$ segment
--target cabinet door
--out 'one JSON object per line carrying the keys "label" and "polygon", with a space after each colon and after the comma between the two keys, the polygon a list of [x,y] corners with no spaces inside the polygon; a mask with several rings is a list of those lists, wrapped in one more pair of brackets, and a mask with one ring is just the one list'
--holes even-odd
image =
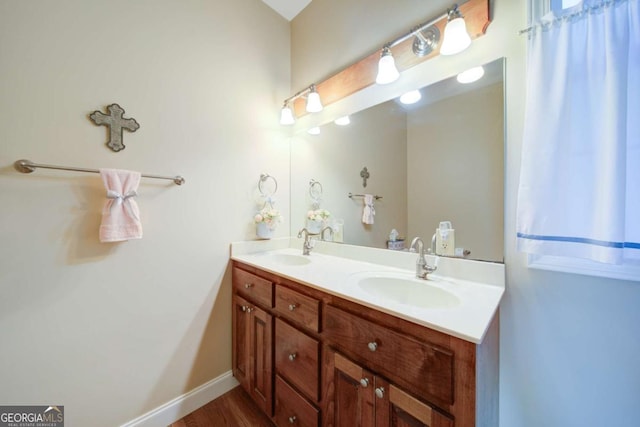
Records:
{"label": "cabinet door", "polygon": [[251,395],[258,406],[270,417],[273,413],[272,395],[273,391],[273,366],[272,353],[273,319],[268,313],[256,307],[237,295],[233,296],[233,350],[232,354],[233,374],[245,390]]}
{"label": "cabinet door", "polygon": [[374,387],[375,380],[373,375],[368,371],[337,353],[334,354],[334,394],[333,398],[334,404],[334,426],[373,427],[375,421],[374,417],[375,413],[374,400]]}
{"label": "cabinet door", "polygon": [[250,304],[244,299],[234,294],[233,301],[232,323],[233,325],[232,342],[232,360],[233,374],[243,388],[248,392],[250,392],[250,314],[247,310],[250,308]]}
{"label": "cabinet door", "polygon": [[272,353],[273,319],[271,315],[264,311],[256,307],[250,307],[250,388],[249,392],[257,404],[267,415],[272,416],[273,414],[272,393],[273,389],[273,368]]}
{"label": "cabinet door", "polygon": [[376,377],[374,390],[376,402],[375,401],[376,411],[376,427],[454,427],[453,420],[432,409],[429,405],[417,399],[396,387],[380,377]]}

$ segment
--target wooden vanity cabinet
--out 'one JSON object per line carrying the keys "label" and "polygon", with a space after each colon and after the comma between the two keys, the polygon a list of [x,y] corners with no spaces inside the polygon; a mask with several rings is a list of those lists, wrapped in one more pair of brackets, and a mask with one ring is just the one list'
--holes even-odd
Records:
{"label": "wooden vanity cabinet", "polygon": [[482,344],[478,345],[340,298],[247,265],[234,261],[233,266],[233,374],[277,426],[350,427],[400,427],[417,426],[440,427],[492,427],[498,424],[498,318],[494,318]]}

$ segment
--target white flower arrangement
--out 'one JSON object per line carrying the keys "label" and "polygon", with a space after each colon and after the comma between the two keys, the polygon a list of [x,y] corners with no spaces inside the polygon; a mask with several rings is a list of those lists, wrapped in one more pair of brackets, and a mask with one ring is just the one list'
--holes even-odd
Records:
{"label": "white flower arrangement", "polygon": [[254,217],[254,223],[256,224],[265,223],[270,229],[275,229],[278,223],[282,222],[282,217],[281,213],[277,209],[270,207],[265,207],[258,213]]}
{"label": "white flower arrangement", "polygon": [[315,210],[309,210],[307,213],[307,219],[313,221],[326,221],[331,215],[329,211],[325,209],[317,209]]}

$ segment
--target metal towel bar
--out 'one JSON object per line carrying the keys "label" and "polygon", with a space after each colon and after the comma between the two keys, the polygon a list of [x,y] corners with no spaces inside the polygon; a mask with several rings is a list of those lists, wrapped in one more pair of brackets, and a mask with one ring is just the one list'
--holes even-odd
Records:
{"label": "metal towel bar", "polygon": [[[38,164],[26,159],[18,160],[14,163],[15,169],[23,173],[30,173],[34,172],[36,168],[53,169],[58,170],[73,171],[93,173],[99,173],[99,169],[93,169],[73,167],[49,165],[43,164]],[[181,176],[172,176],[174,177],[147,174],[143,174],[140,176],[147,178],[171,180],[177,185],[181,185],[185,183],[185,179]]]}

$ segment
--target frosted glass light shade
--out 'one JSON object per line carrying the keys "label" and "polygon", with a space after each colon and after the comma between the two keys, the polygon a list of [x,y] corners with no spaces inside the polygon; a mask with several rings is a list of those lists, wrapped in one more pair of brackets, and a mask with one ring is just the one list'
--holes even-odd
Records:
{"label": "frosted glass light shade", "polygon": [[467,70],[457,75],[457,81],[460,83],[466,84],[474,82],[480,79],[484,74],[484,69],[481,65]]}
{"label": "frosted glass light shade", "polygon": [[319,135],[320,133],[320,128],[318,127],[312,127],[314,128],[310,128],[307,132],[311,135]]}
{"label": "frosted glass light shade", "polygon": [[453,55],[463,51],[471,44],[471,39],[467,31],[464,19],[465,18],[459,17],[449,21],[444,30],[443,42],[440,50],[440,54],[445,55]]}
{"label": "frosted glass light shade", "polygon": [[376,84],[388,84],[393,82],[398,79],[400,74],[395,65],[395,61],[390,51],[387,50],[386,52],[383,52],[378,64],[378,71],[376,79]]}
{"label": "frosted glass light shade", "polygon": [[406,105],[413,104],[417,102],[421,99],[421,94],[419,90],[413,90],[403,94],[400,98],[400,102]]}
{"label": "frosted glass light shade", "polygon": [[312,91],[307,95],[306,111],[312,113],[319,112],[323,110],[323,106],[319,95],[316,91]]}
{"label": "frosted glass light shade", "polygon": [[292,109],[287,105],[282,108],[281,112],[280,123],[282,125],[291,125],[295,123],[295,120]]}

